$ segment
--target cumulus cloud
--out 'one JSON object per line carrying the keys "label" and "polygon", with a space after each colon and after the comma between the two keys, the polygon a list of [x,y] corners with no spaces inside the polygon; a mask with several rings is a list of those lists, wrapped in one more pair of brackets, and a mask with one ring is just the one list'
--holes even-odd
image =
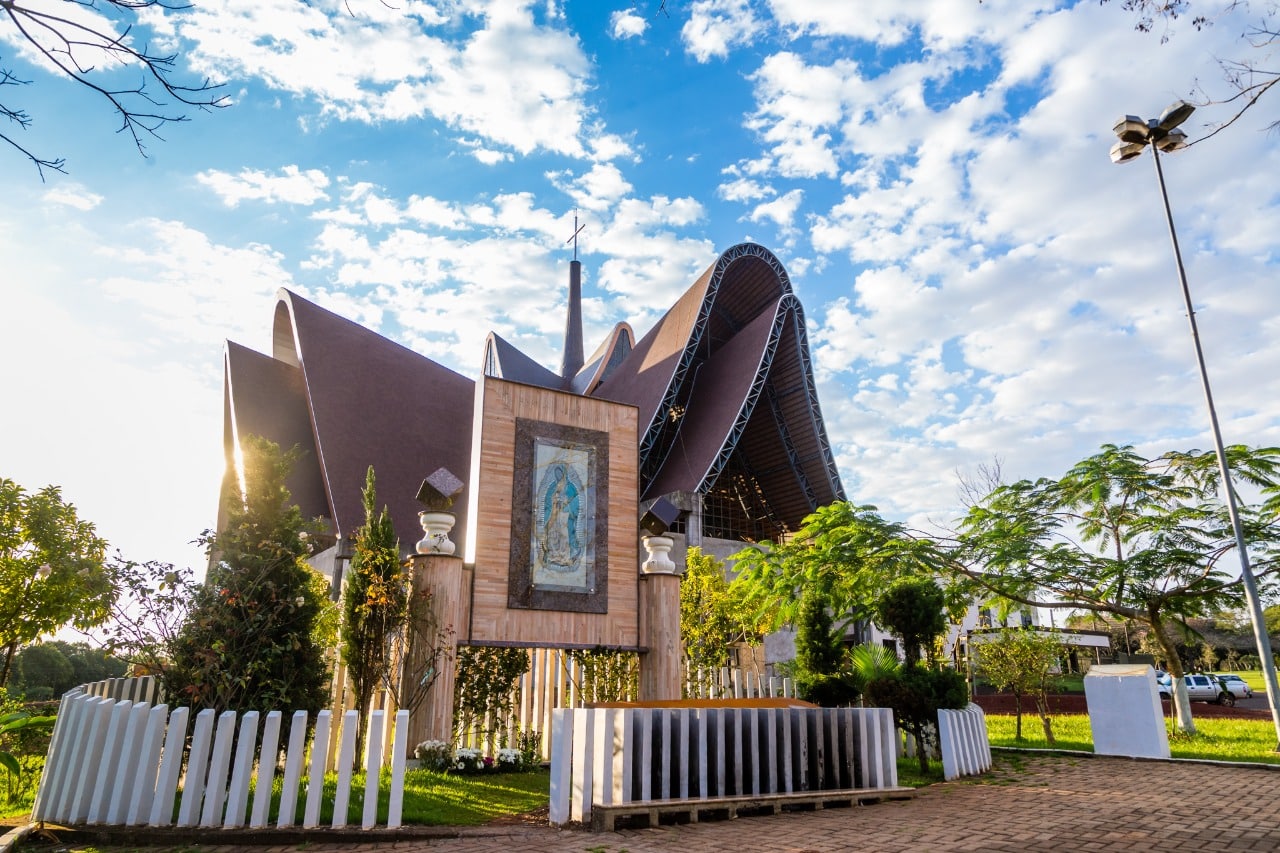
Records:
{"label": "cumulus cloud", "polygon": [[753,8],[748,0],[696,0],[690,6],[688,19],[682,27],[681,34],[686,50],[700,62],[707,62],[714,58],[725,58],[731,48],[752,43],[763,23],[756,15]]}
{"label": "cumulus cloud", "polygon": [[329,178],[323,171],[316,169],[301,170],[297,165],[288,165],[281,168],[278,174],[272,175],[260,170],[246,168],[236,175],[218,170],[208,170],[195,175],[198,182],[208,187],[229,207],[235,207],[245,200],[263,201],[269,203],[281,202],[302,205],[312,205],[327,198],[326,190],[330,182]]}
{"label": "cumulus cloud", "polygon": [[626,9],[614,11],[610,16],[610,35],[616,39],[626,39],[640,37],[645,33],[647,26],[647,20],[636,12],[634,6]]}
{"label": "cumulus cloud", "polygon": [[324,114],[345,121],[369,122],[434,117],[460,133],[478,136],[488,144],[476,156],[494,163],[497,151],[526,155],[539,149],[584,158],[594,147],[592,138],[604,132],[585,104],[591,67],[580,43],[554,14],[539,18],[532,2],[414,6],[412,12],[373,3],[353,16],[344,3],[328,0],[299,5],[291,0],[232,0],[197,6],[185,14],[165,19],[172,31],[193,44],[190,58],[197,71],[218,75],[249,75],[280,91],[315,99]]}

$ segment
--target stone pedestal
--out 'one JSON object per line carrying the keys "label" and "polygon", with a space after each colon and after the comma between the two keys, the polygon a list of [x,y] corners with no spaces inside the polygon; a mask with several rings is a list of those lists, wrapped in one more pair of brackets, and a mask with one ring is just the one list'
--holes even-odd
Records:
{"label": "stone pedestal", "polygon": [[639,599],[641,636],[640,644],[648,649],[640,658],[639,702],[681,699],[681,696],[680,580],[677,567],[668,556],[673,543],[669,537],[645,537],[644,542],[648,557],[641,568]]}
{"label": "stone pedestal", "polygon": [[[408,747],[410,751],[420,742],[431,739],[452,742],[453,706],[456,649],[460,638],[466,630],[468,601],[462,558],[453,556],[430,554],[410,557],[411,589],[414,601],[411,619],[417,609],[417,621],[405,663],[405,684],[418,684],[433,666],[438,669],[434,684],[418,706],[410,709]],[[443,654],[434,661],[421,638],[434,639],[441,630],[445,634]],[[424,598],[429,604],[430,617],[426,618],[419,603]]]}

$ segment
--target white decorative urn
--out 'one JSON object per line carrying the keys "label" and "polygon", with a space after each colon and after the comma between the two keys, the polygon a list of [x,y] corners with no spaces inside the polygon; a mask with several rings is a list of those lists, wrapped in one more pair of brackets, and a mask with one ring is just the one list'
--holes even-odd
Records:
{"label": "white decorative urn", "polygon": [[456,548],[455,544],[449,538],[449,534],[456,522],[456,517],[452,512],[436,511],[421,511],[419,515],[420,522],[425,535],[423,539],[416,543],[416,553],[424,555],[454,555]]}
{"label": "white decorative urn", "polygon": [[641,567],[642,574],[678,574],[677,566],[670,558],[669,554],[674,545],[674,540],[668,536],[650,536],[643,537],[643,543],[648,555]]}

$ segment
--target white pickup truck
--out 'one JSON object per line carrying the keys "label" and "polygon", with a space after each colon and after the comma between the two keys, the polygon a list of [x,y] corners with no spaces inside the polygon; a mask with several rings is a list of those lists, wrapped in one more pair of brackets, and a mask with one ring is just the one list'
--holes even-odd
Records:
{"label": "white pickup truck", "polygon": [[[1235,698],[1231,691],[1214,676],[1203,674],[1189,674],[1183,676],[1189,699],[1193,701],[1214,702],[1221,705],[1231,706],[1235,705]],[[1161,699],[1171,699],[1172,686],[1160,684],[1159,691]]]}

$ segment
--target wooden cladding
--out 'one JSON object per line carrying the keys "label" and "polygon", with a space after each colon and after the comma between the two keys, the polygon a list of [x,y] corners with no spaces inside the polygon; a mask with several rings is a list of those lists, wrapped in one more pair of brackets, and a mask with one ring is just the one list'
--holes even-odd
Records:
{"label": "wooden cladding", "polygon": [[[596,646],[638,648],[638,491],[637,410],[630,406],[487,377],[477,383],[478,441],[473,448],[472,487],[476,490],[475,565],[469,633],[463,643],[592,648]],[[529,566],[512,566],[514,537],[529,538],[533,520],[529,506],[513,497],[513,484],[517,482],[517,461],[530,458],[518,446],[517,420],[603,433],[609,438],[603,449],[607,454],[604,512],[596,514],[595,524],[605,535],[598,537],[605,548],[596,573],[605,591],[604,612],[582,612],[570,594],[553,600],[541,599],[538,608],[510,607],[512,582],[528,584]]]}

